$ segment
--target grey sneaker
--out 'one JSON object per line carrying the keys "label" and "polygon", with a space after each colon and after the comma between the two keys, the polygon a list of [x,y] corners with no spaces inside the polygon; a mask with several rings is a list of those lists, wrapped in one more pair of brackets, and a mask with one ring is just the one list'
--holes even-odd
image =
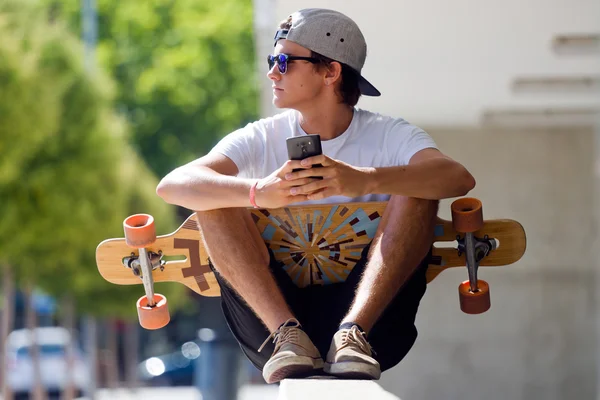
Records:
{"label": "grey sneaker", "polygon": [[337,331],[332,340],[330,348],[327,355],[324,367],[324,371],[329,374],[340,377],[356,379],[363,379],[378,380],[381,375],[381,371],[379,363],[372,357],[373,351],[370,345],[367,341],[364,333],[359,330],[357,326],[353,326],[349,329],[342,329]]}
{"label": "grey sneaker", "polygon": [[323,367],[323,360],[318,350],[304,331],[299,328],[300,324],[297,320],[292,318],[287,321],[276,331],[269,336],[258,350],[260,352],[272,337],[275,344],[274,352],[263,368],[263,377],[267,383],[275,383],[287,378],[312,374],[316,370],[321,370]]}

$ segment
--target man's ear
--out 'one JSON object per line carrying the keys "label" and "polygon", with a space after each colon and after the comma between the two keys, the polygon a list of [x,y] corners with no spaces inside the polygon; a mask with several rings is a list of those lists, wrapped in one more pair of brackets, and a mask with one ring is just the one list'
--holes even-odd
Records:
{"label": "man's ear", "polygon": [[329,64],[326,69],[325,79],[326,85],[331,85],[341,79],[342,69],[342,65],[338,62],[334,61],[330,63]]}

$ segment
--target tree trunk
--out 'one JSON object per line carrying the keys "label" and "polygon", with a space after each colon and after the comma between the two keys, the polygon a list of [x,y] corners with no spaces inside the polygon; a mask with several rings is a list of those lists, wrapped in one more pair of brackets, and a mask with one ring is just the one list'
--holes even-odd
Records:
{"label": "tree trunk", "polygon": [[74,348],[77,342],[77,338],[74,327],[74,304],[73,299],[68,294],[62,297],[62,325],[69,332],[70,340],[66,349],[66,368],[65,375],[66,377],[65,388],[62,394],[62,400],[72,400],[75,398],[76,394],[74,375],[75,353]]}
{"label": "tree trunk", "polygon": [[138,347],[139,341],[138,331],[136,323],[126,322],[125,339],[126,344],[125,349],[126,374],[127,386],[130,389],[134,389],[138,387],[137,370],[137,365],[139,361]]}
{"label": "tree trunk", "polygon": [[97,368],[98,364],[97,325],[97,321],[94,317],[88,316],[85,321],[86,328],[86,332],[85,336],[86,340],[86,351],[88,359],[89,373],[89,380],[86,397],[90,400],[95,400],[96,396],[98,373]]}
{"label": "tree trunk", "polygon": [[[4,265],[2,269],[3,273],[3,301],[2,324],[0,343],[6,344],[8,335],[12,331],[14,322],[15,296],[14,279],[13,272],[10,266]],[[5,400],[12,400],[13,396],[11,391],[7,384],[6,378],[7,372],[6,346],[0,345],[0,368],[0,380],[3,388],[2,391],[2,398]]]}
{"label": "tree trunk", "polygon": [[25,289],[26,306],[25,310],[26,316],[26,325],[29,330],[31,337],[31,342],[30,351],[33,370],[34,386],[32,396],[33,400],[46,400],[47,394],[42,384],[40,364],[40,357],[39,348],[37,342],[37,335],[34,333],[37,326],[37,317],[33,302],[33,284],[27,283]]}
{"label": "tree trunk", "polygon": [[106,359],[105,363],[107,371],[106,377],[107,381],[107,387],[111,389],[116,389],[119,385],[120,378],[119,373],[119,369],[117,360],[118,354],[118,346],[116,322],[114,319],[108,319],[106,323],[107,327],[106,348]]}

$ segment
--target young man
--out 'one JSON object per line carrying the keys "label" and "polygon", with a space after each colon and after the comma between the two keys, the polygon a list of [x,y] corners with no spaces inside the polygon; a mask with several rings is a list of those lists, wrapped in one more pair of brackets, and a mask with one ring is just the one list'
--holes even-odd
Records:
{"label": "young man", "polygon": [[[406,355],[416,339],[415,315],[426,286],[425,272],[439,199],[465,195],[475,186],[474,179],[464,167],[440,152],[428,134],[403,120],[384,116],[354,107],[360,95],[379,96],[379,91],[360,75],[366,58],[366,44],[360,29],[350,18],[336,11],[320,9],[304,9],[293,14],[281,24],[275,36],[274,52],[268,59],[275,107],[290,109],[270,118],[262,119],[228,135],[206,156],[174,170],[160,182],[156,192],[166,201],[196,211],[213,269],[220,285],[224,316],[246,356],[261,370],[267,383],[320,371],[338,376],[378,380],[381,372],[394,366]],[[278,208],[296,203],[338,203],[353,201],[389,201],[375,237],[345,282],[299,289],[274,260],[252,220],[246,207]],[[324,154],[301,161],[287,161],[286,137],[319,134]],[[321,164],[322,168],[310,168],[314,164]]]}

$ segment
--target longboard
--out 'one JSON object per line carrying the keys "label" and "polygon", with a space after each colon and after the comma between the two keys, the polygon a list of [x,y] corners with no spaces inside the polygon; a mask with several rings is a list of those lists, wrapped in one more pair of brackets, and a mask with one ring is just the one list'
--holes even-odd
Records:
{"label": "longboard", "polygon": [[[360,257],[362,249],[370,243],[376,231],[386,206],[386,202],[332,204],[328,205],[292,206],[278,209],[248,209],[266,244],[272,251],[282,267],[300,288],[310,284],[325,285],[344,281]],[[154,282],[179,282],[203,296],[219,296],[220,291],[214,275],[208,265],[208,258],[194,212],[175,232],[157,237],[155,242],[146,248],[154,261],[152,275]],[[511,265],[522,257],[526,248],[526,235],[521,223],[510,219],[483,220],[483,226],[473,233],[476,238],[495,242],[495,248],[478,262],[481,267]],[[127,261],[139,256],[139,251],[127,245],[124,238],[112,238],[99,243],[96,252],[96,261],[99,272],[104,279],[117,285],[129,285],[142,284],[142,279],[127,265]],[[443,270],[467,265],[464,250],[460,252],[458,238],[466,236],[454,228],[452,222],[438,218],[435,227],[432,254],[427,272],[427,283],[432,282]],[[157,258],[162,257],[159,265]]]}

